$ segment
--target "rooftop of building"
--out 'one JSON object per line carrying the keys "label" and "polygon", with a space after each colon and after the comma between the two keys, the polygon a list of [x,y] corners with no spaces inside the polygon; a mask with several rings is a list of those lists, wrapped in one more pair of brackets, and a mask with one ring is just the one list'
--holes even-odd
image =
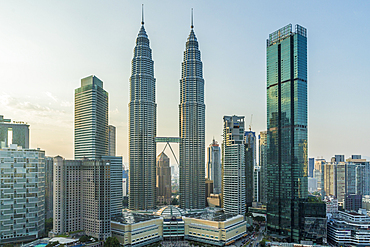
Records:
{"label": "rooftop of building", "polygon": [[39,148],[35,149],[28,148],[24,148],[21,146],[16,145],[18,144],[11,144],[7,147],[4,147],[0,148],[0,150],[7,151],[44,151]]}
{"label": "rooftop of building", "polygon": [[189,213],[185,215],[185,217],[199,219],[219,222],[226,221],[238,216],[239,215],[233,214],[225,214],[225,213],[222,209],[218,208],[205,208],[204,210],[197,212],[189,212]]}
{"label": "rooftop of building", "polygon": [[267,47],[275,44],[280,42],[290,36],[295,35],[293,34],[298,34],[304,37],[307,37],[307,29],[297,24],[295,26],[295,32],[292,31],[292,24],[289,24],[281,28],[270,34],[269,35],[269,39],[267,39]]}
{"label": "rooftop of building", "polygon": [[122,211],[124,212],[120,215],[114,216],[111,218],[111,221],[117,222],[123,224],[133,224],[137,223],[151,220],[160,218],[160,217],[150,214],[135,213],[130,211]]}
{"label": "rooftop of building", "polygon": [[156,215],[164,217],[170,217],[174,216],[179,217],[183,216],[188,213],[187,212],[187,211],[178,207],[173,205],[168,205],[170,206],[166,206],[158,210],[155,214]]}
{"label": "rooftop of building", "polygon": [[25,122],[21,121],[11,121],[11,119],[5,119],[3,115],[0,115],[0,123],[3,124],[7,124],[22,125],[27,125],[27,126],[29,125]]}

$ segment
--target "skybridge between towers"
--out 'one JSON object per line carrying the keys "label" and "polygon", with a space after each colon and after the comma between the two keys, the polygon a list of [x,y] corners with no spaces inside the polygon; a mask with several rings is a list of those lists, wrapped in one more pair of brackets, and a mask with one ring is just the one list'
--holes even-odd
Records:
{"label": "skybridge between towers", "polygon": [[155,137],[155,142],[158,143],[166,143],[166,144],[162,152],[164,152],[167,146],[169,146],[174,157],[176,161],[177,165],[179,165],[178,159],[177,158],[170,144],[171,143],[180,143],[181,141],[180,137]]}

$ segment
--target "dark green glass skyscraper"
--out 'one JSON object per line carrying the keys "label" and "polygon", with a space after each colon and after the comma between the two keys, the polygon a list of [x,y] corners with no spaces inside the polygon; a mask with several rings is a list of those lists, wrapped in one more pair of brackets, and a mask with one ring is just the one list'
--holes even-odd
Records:
{"label": "dark green glass skyscraper", "polygon": [[290,24],[269,35],[267,42],[267,183],[267,225],[269,233],[275,233],[286,237],[289,242],[300,242],[300,217],[299,204],[307,198],[307,40],[306,29],[298,25],[295,26],[295,32],[292,31],[292,25]]}

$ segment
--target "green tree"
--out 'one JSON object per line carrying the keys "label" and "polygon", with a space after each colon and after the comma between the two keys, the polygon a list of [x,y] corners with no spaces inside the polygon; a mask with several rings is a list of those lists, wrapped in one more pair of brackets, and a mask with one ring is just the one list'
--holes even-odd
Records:
{"label": "green tree", "polygon": [[252,232],[254,228],[253,227],[252,225],[250,226],[246,229],[250,232]]}
{"label": "green tree", "polygon": [[59,244],[59,242],[58,241],[54,241],[56,242],[49,243],[45,246],[47,247],[52,247]]}
{"label": "green tree", "polygon": [[259,231],[260,227],[258,224],[255,229],[255,231]]}
{"label": "green tree", "polygon": [[173,198],[171,202],[171,205],[179,205],[179,203],[177,198]]}
{"label": "green tree", "polygon": [[117,238],[115,237],[108,237],[104,244],[104,247],[120,247],[120,244]]}
{"label": "green tree", "polygon": [[79,238],[79,241],[84,243],[85,242],[89,241],[90,239],[90,237],[86,235],[82,236]]}
{"label": "green tree", "polygon": [[45,222],[45,231],[46,233],[50,232],[53,228],[53,218],[48,218],[50,219],[46,219]]}

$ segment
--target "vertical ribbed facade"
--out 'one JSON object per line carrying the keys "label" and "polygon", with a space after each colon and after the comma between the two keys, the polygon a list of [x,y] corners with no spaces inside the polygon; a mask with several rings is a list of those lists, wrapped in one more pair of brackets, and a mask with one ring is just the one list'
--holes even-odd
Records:
{"label": "vertical ribbed facade", "polygon": [[205,115],[204,92],[204,81],[202,71],[202,66],[200,50],[198,48],[198,41],[192,28],[186,43],[186,49],[184,52],[184,60],[182,64],[182,76],[180,80],[180,94],[179,117],[179,134],[181,139],[180,146],[180,160],[179,164],[180,174],[180,207],[185,209],[200,208],[205,208]]}
{"label": "vertical ribbed facade", "polygon": [[100,157],[108,154],[108,93],[103,88],[103,82],[95,76],[90,76],[81,80],[81,87],[75,90],[75,118],[74,122],[75,130],[74,136],[75,155],[75,159],[81,159],[85,158],[92,159],[99,159]]}
{"label": "vertical ribbed facade", "polygon": [[112,125],[108,125],[108,156],[116,156],[116,127]]}
{"label": "vertical ribbed facade", "polygon": [[308,190],[307,179],[308,171],[307,146],[307,42],[306,29],[296,24],[295,32],[292,31],[292,25],[290,24],[270,34],[267,43],[267,158],[267,227],[269,232],[279,234],[287,237],[289,241],[300,242],[300,218],[299,203],[307,197]]}
{"label": "vertical ribbed facade", "polygon": [[130,167],[129,172],[129,209],[134,210],[139,210],[150,209],[154,207],[156,198],[155,192],[156,180],[155,171],[156,173],[156,145],[155,141],[156,133],[156,114],[155,91],[154,64],[152,57],[152,52],[149,45],[149,40],[143,25],[142,25],[136,40],[136,45],[134,49],[134,56],[132,60],[132,68],[130,80],[129,126],[129,163]]}

